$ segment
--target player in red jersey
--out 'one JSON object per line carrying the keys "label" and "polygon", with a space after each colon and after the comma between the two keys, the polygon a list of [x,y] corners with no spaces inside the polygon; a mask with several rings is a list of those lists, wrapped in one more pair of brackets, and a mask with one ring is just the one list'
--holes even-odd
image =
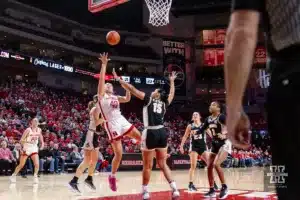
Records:
{"label": "player in red jersey", "polygon": [[108,61],[110,60],[107,53],[100,54],[99,59],[102,63],[99,80],[98,89],[98,96],[99,100],[98,102],[100,109],[102,115],[105,121],[104,125],[103,125],[106,131],[111,142],[112,147],[114,152],[114,157],[112,161],[112,170],[111,174],[108,179],[110,187],[113,192],[117,190],[116,184],[116,180],[115,175],[119,167],[122,157],[122,145],[121,140],[125,135],[138,141],[141,141],[141,133],[130,123],[125,119],[121,113],[120,108],[120,103],[126,103],[130,101],[131,97],[130,92],[126,91],[126,96],[118,96],[114,94],[113,85],[110,83],[105,83],[105,77],[107,65]]}
{"label": "player in red jersey", "polygon": [[40,149],[43,149],[44,145],[43,137],[41,131],[42,130],[38,127],[39,123],[37,118],[33,118],[30,123],[30,127],[26,129],[20,141],[23,147],[22,152],[20,159],[19,165],[16,168],[13,174],[10,178],[10,182],[15,183],[16,181],[16,176],[19,172],[24,166],[28,157],[32,157],[31,158],[34,164],[34,183],[38,183],[39,162],[39,157],[38,153],[39,149],[38,144],[40,141]]}

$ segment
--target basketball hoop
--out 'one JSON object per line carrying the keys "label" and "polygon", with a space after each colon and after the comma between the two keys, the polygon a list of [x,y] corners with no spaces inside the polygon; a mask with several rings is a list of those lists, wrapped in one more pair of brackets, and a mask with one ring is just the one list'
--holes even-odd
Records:
{"label": "basketball hoop", "polygon": [[169,14],[172,3],[172,0],[145,0],[150,13],[149,22],[151,24],[156,27],[163,26],[167,25],[169,22]]}

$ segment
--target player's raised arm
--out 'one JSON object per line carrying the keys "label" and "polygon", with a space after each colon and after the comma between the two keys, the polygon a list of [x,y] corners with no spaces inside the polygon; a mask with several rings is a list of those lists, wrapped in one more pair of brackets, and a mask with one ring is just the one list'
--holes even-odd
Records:
{"label": "player's raised arm", "polygon": [[[122,87],[126,90],[126,94],[125,96],[118,96],[118,99],[120,103],[126,103],[130,101],[131,99],[131,93],[127,90],[126,89],[126,88],[123,87],[123,84]],[[112,74],[114,75],[115,79],[118,79],[118,77],[115,71],[115,68],[113,68]]]}
{"label": "player's raised arm", "polygon": [[173,100],[175,93],[175,82],[174,84],[176,77],[177,79],[177,73],[173,71],[171,75],[169,76],[170,84],[170,90],[168,98],[168,102],[170,105]]}
{"label": "player's raised arm", "polygon": [[183,155],[184,151],[183,147],[191,132],[191,125],[188,125],[185,131],[185,133],[183,137],[182,136],[182,140],[180,146],[180,151]]}
{"label": "player's raised arm", "polygon": [[98,87],[98,93],[99,97],[104,95],[105,91],[105,79],[107,64],[110,59],[108,57],[108,53],[102,53],[104,54],[100,54],[99,60],[100,60],[102,64],[101,63],[101,68],[100,73]]}
{"label": "player's raised arm", "polygon": [[116,73],[114,69],[113,71],[113,75],[117,82],[118,81],[124,89],[132,94],[138,98],[142,100],[144,100],[145,94],[145,93],[137,89],[132,85],[128,83],[121,79],[120,78]]}

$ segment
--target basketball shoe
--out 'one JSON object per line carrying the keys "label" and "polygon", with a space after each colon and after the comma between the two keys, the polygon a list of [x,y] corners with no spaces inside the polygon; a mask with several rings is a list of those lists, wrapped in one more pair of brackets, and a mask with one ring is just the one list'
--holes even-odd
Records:
{"label": "basketball shoe", "polygon": [[108,180],[110,189],[115,192],[116,191],[117,191],[116,181],[116,177],[112,175],[109,175]]}
{"label": "basketball shoe", "polygon": [[216,193],[214,188],[210,188],[209,192],[208,192],[205,194],[204,195],[205,198],[212,198],[210,197],[215,198],[216,197]]}
{"label": "basketball shoe", "polygon": [[77,183],[70,181],[68,185],[69,187],[74,193],[81,194],[81,192],[78,187],[78,183]]}
{"label": "basketball shoe", "polygon": [[226,199],[228,195],[228,189],[226,185],[224,184],[223,184],[220,192],[219,199]]}
{"label": "basketball shoe", "polygon": [[33,180],[34,184],[38,184],[39,182],[38,176],[34,176]]}
{"label": "basketball shoe", "polygon": [[96,190],[96,188],[94,184],[93,185],[93,180],[91,179],[87,179],[89,178],[85,179],[85,181],[84,181],[86,185],[92,189],[92,190]]}
{"label": "basketball shoe", "polygon": [[12,183],[16,183],[16,175],[12,175],[10,178],[10,182]]}
{"label": "basketball shoe", "polygon": [[150,195],[148,191],[143,191],[142,197],[143,195],[143,200],[147,200],[150,199]]}
{"label": "basketball shoe", "polygon": [[197,191],[197,190],[193,183],[190,183],[188,187],[188,189],[190,192]]}

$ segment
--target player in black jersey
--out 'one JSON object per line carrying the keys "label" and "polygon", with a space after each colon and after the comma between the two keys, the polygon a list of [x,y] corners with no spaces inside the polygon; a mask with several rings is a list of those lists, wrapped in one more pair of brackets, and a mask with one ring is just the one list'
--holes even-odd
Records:
{"label": "player in black jersey", "polygon": [[204,131],[202,132],[199,131],[202,125],[200,113],[198,112],[194,112],[192,118],[193,123],[189,124],[186,129],[185,133],[182,139],[180,147],[180,152],[184,155],[184,151],[183,147],[187,139],[190,137],[190,148],[189,152],[190,160],[191,164],[189,172],[189,185],[188,187],[189,191],[197,191],[197,190],[193,183],[194,179],[194,174],[196,169],[198,157],[199,155],[203,161],[207,163],[208,157],[209,157],[209,153],[206,144],[206,134]]}
{"label": "player in black jersey", "polygon": [[232,148],[229,140],[227,140],[226,134],[225,119],[225,115],[221,114],[221,108],[219,102],[212,102],[209,108],[211,114],[205,121],[201,128],[201,132],[206,130],[212,139],[212,146],[208,166],[208,176],[210,188],[209,192],[204,197],[216,197],[214,186],[214,180],[213,169],[215,168],[222,184],[222,186],[220,194],[219,199],[225,199],[228,195],[228,189],[225,180],[223,171],[221,167],[222,162],[226,160],[228,153],[231,153]]}
{"label": "player in black jersey", "polygon": [[81,164],[77,167],[76,173],[72,180],[69,182],[69,186],[72,190],[73,191],[77,193],[81,193],[78,187],[78,180],[79,178],[83,173],[86,168],[88,168],[88,177],[84,180],[85,184],[95,191],[96,188],[93,183],[93,177],[96,166],[98,159],[99,149],[100,145],[99,138],[100,138],[99,127],[104,121],[100,116],[100,108],[97,107],[97,100],[95,103],[95,98],[94,96],[94,101],[90,101],[88,105],[88,107],[90,118],[90,122],[88,131],[84,139],[85,141],[83,145],[84,151],[84,159]]}
{"label": "player in black jersey", "polygon": [[164,116],[166,112],[166,108],[170,105],[174,97],[175,91],[174,81],[178,75],[173,71],[169,78],[170,80],[170,92],[168,95],[163,89],[157,89],[153,92],[151,94],[147,94],[143,92],[138,90],[133,86],[120,79],[117,75],[113,69],[113,74],[116,80],[119,81],[123,88],[130,92],[131,94],[144,101],[143,116],[144,130],[142,134],[142,142],[143,168],[143,199],[149,199],[150,195],[148,191],[148,185],[152,169],[153,161],[155,154],[157,163],[163,172],[165,177],[169,183],[171,188],[173,191],[172,197],[176,199],[180,195],[175,183],[172,178],[171,171],[166,162],[167,156],[167,148],[168,138],[169,134],[164,126]]}

